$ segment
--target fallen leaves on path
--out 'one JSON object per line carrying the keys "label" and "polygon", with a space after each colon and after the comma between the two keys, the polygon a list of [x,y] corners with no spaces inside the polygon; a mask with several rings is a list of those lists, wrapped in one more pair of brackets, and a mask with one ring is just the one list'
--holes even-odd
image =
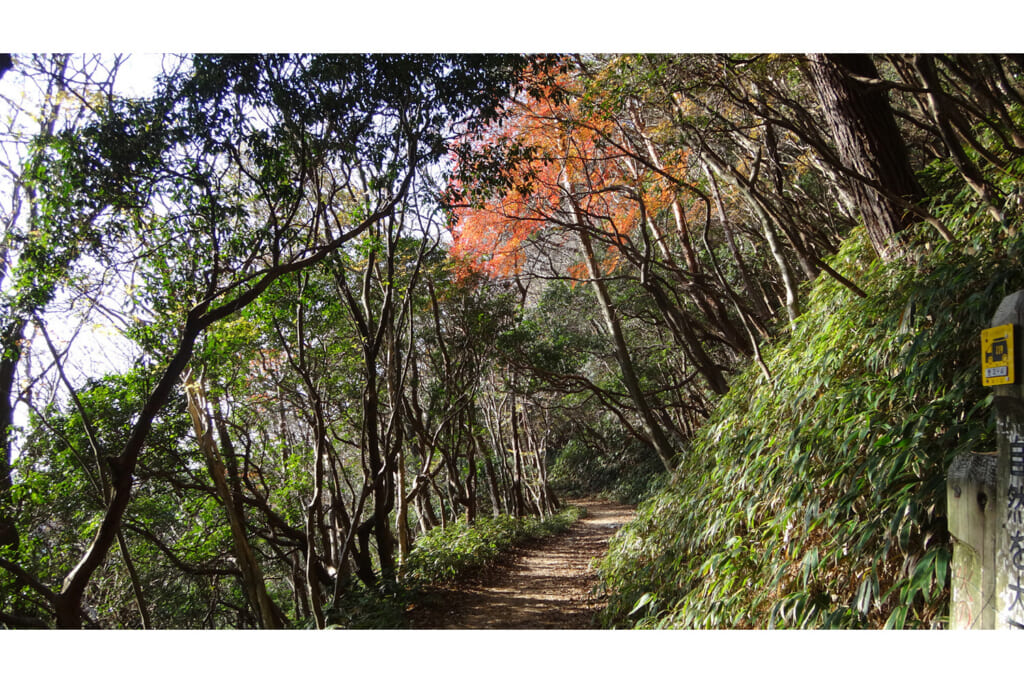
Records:
{"label": "fallen leaves on path", "polygon": [[610,538],[620,526],[632,518],[634,511],[632,507],[596,500],[572,501],[588,511],[566,533],[540,541],[518,550],[506,561],[482,574],[475,580],[452,589],[438,590],[426,604],[418,606],[409,615],[412,628],[485,629],[580,629],[595,628],[594,617],[603,605],[590,591],[599,579],[592,561],[604,555]]}

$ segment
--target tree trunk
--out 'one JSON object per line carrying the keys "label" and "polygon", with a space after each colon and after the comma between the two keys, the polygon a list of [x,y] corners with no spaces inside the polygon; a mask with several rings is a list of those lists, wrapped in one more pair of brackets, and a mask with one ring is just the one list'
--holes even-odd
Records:
{"label": "tree trunk", "polygon": [[778,267],[783,283],[786,297],[785,304],[791,329],[795,327],[795,321],[800,312],[796,278],[786,258],[771,218],[747,185],[745,179],[729,166],[708,150],[703,156],[705,172],[709,177],[714,171],[728,179],[747,201],[748,205],[757,216],[761,224],[764,235],[770,251]]}
{"label": "tree trunk", "polygon": [[14,410],[14,383],[17,366],[21,356],[21,345],[26,324],[24,319],[19,318],[10,322],[3,332],[0,348],[0,423],[0,437],[2,444],[0,455],[0,547],[9,546],[17,548],[19,544],[19,534],[12,515],[13,503],[11,499],[12,478],[11,473],[11,454],[10,431],[13,424]]}
{"label": "tree trunk", "polygon": [[673,471],[674,450],[657,421],[641,389],[625,339],[604,281],[600,276],[590,240],[584,229],[579,229],[577,234],[588,272],[600,309],[613,344],[623,381],[638,413],[645,432],[662,463],[669,472]]}
{"label": "tree trunk", "polygon": [[880,258],[889,261],[902,255],[903,249],[899,239],[900,232],[914,222],[897,198],[914,201],[922,197],[922,191],[912,171],[905,146],[884,89],[869,82],[879,80],[879,75],[870,56],[862,54],[809,54],[809,73],[842,163],[856,174],[851,187],[854,200],[863,220],[870,240]]}
{"label": "tree trunk", "polygon": [[419,487],[414,499],[421,532],[425,534],[435,527],[441,524],[433,508],[430,497],[429,483],[424,483]]}
{"label": "tree trunk", "polygon": [[205,391],[199,386],[186,386],[189,412],[192,418],[200,448],[206,457],[209,471],[217,492],[222,501],[228,520],[239,566],[245,585],[246,592],[249,596],[262,628],[280,628],[282,624],[277,617],[279,611],[269,598],[261,570],[247,538],[245,522],[226,478],[226,468],[219,455],[213,436],[213,419],[205,409],[206,403]]}
{"label": "tree trunk", "polygon": [[477,443],[477,447],[482,455],[484,466],[484,470],[487,481],[487,488],[492,507],[492,517],[496,517],[500,515],[502,511],[500,490],[496,473],[490,457],[480,448],[481,444],[478,436],[474,435],[474,439]]}
{"label": "tree trunk", "polygon": [[467,460],[466,495],[466,520],[469,525],[475,523],[477,512],[477,467],[476,458],[475,441],[470,440],[468,445]]}
{"label": "tree trunk", "polygon": [[[687,268],[691,274],[698,274],[701,270],[700,265],[693,250],[683,211],[675,188],[672,188],[670,205],[680,245],[682,249]],[[658,171],[664,171],[664,167],[652,140],[645,130],[645,123],[635,99],[627,105],[629,110],[631,121],[639,134],[652,164]],[[664,259],[673,266],[674,261],[668,247],[665,238],[656,227],[655,222],[651,220],[651,227],[655,232],[655,238]],[[635,170],[633,174],[638,175]]]}
{"label": "tree trunk", "polygon": [[411,548],[411,538],[408,520],[408,502],[405,491],[406,487],[405,456],[404,448],[399,451],[396,472],[396,501],[397,507],[396,518],[398,549],[398,561],[399,567],[405,563]]}
{"label": "tree trunk", "polygon": [[206,408],[205,392],[199,384],[191,384],[186,381],[186,393],[188,401],[188,411],[192,419],[197,441],[207,461],[208,469],[227,516],[238,563],[243,579],[245,590],[258,616],[261,628],[280,628],[282,625],[278,618],[278,610],[268,595],[261,570],[246,536],[244,521],[239,517],[225,474],[225,466],[218,456],[216,444],[213,438],[213,421]]}
{"label": "tree trunk", "polygon": [[526,508],[523,492],[523,481],[522,454],[519,433],[519,417],[516,398],[513,393],[511,403],[511,425],[513,460],[513,475],[512,480],[513,502],[513,513],[516,518],[524,516]]}
{"label": "tree trunk", "polygon": [[726,239],[726,243],[735,264],[748,299],[758,320],[758,326],[762,327],[771,317],[767,298],[762,288],[751,275],[744,259],[735,241],[734,230],[726,210],[717,181],[713,173],[705,167],[706,175],[709,181],[715,206],[718,211],[723,232]]}
{"label": "tree trunk", "polygon": [[62,589],[54,604],[57,627],[78,629],[81,625],[81,601],[92,575],[102,563],[115,540],[131,496],[134,469],[157,414],[167,401],[171,391],[190,359],[196,339],[203,328],[190,314],[176,352],[143,407],[119,456],[110,459],[112,494],[102,521],[90,546],[79,562],[65,577]]}
{"label": "tree trunk", "polygon": [[131,558],[129,550],[123,534],[123,530],[118,530],[117,537],[118,546],[130,578],[132,588],[140,618],[142,629],[147,630],[152,628],[148,609],[142,589],[142,585],[135,566]]}
{"label": "tree trunk", "polygon": [[985,180],[981,172],[969,158],[960,144],[950,120],[958,117],[955,107],[949,105],[947,95],[943,91],[932,55],[916,55],[910,60],[927,90],[928,105],[943,142],[952,160],[966,182],[978,195],[995,221],[1000,222],[1004,220],[1003,213],[995,203],[997,192],[993,186]]}

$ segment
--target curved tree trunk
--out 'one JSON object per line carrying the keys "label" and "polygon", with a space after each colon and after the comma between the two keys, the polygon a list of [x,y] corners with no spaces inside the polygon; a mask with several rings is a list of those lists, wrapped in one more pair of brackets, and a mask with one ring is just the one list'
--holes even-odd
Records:
{"label": "curved tree trunk", "polygon": [[674,450],[658,422],[640,386],[623,332],[603,279],[598,271],[596,260],[590,240],[585,230],[578,230],[577,234],[591,283],[598,301],[601,313],[611,338],[623,381],[638,413],[645,432],[650,442],[667,471],[673,471]]}
{"label": "curved tree trunk", "polygon": [[226,478],[226,468],[220,457],[213,435],[213,420],[206,407],[207,403],[204,388],[199,384],[189,384],[186,380],[186,392],[189,413],[192,418],[198,444],[207,461],[208,469],[227,516],[237,558],[245,586],[262,628],[280,628],[282,624],[278,618],[279,609],[273,603],[267,592],[262,572],[247,538],[244,518],[239,514],[239,510]]}
{"label": "curved tree trunk", "polygon": [[207,461],[208,469],[227,516],[237,559],[244,583],[244,588],[256,612],[261,628],[280,628],[282,624],[278,617],[279,610],[269,597],[261,570],[246,536],[244,520],[237,514],[237,509],[225,475],[225,466],[220,458],[213,435],[213,421],[208,411],[205,392],[199,381],[192,383],[186,380],[186,394],[188,402],[188,411],[191,416],[198,444]]}
{"label": "curved tree trunk", "polygon": [[[1005,218],[996,203],[997,191],[983,176],[981,172],[966,154],[953,129],[952,120],[959,118],[959,113],[948,103],[948,99],[942,88],[932,55],[915,55],[910,60],[927,90],[927,103],[943,142],[952,160],[964,179],[980,198],[995,221],[1002,222]],[[963,123],[962,129],[969,128]]]}

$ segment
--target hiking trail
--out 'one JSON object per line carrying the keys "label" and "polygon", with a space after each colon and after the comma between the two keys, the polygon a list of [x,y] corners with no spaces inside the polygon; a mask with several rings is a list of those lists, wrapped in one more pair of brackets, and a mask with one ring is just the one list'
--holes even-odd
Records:
{"label": "hiking trail", "polygon": [[590,592],[599,577],[591,562],[604,555],[612,535],[635,514],[633,507],[599,500],[577,500],[570,503],[586,509],[586,513],[563,534],[536,541],[512,551],[507,559],[474,577],[453,587],[435,589],[423,603],[409,613],[411,627],[421,629],[579,629],[597,628],[593,619],[604,604]]}

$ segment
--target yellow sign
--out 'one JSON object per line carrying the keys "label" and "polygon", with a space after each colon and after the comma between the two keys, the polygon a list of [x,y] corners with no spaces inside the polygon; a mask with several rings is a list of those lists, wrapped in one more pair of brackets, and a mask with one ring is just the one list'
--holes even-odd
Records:
{"label": "yellow sign", "polygon": [[1010,384],[1015,383],[1014,358],[1014,327],[1011,323],[1004,325],[983,330],[981,334],[982,372],[983,386],[990,386]]}

